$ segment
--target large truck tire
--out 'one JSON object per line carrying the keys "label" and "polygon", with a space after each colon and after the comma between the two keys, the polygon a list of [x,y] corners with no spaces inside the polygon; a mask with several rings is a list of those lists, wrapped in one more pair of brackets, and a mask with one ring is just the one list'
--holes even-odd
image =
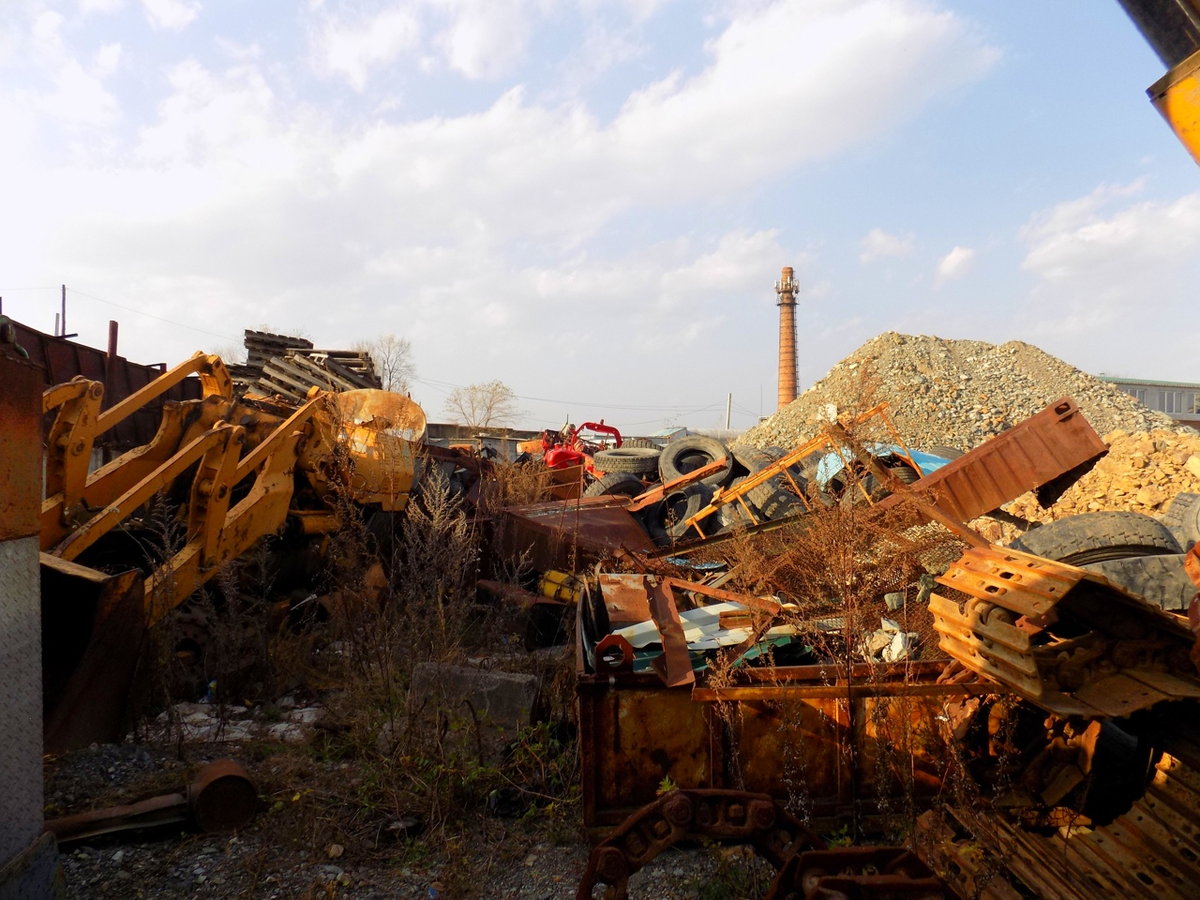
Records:
{"label": "large truck tire", "polygon": [[[714,490],[706,484],[701,483],[686,486],[682,491],[674,494],[667,498],[669,513],[666,529],[668,535],[673,542],[689,538],[698,538],[702,536],[686,524],[688,519],[710,504]],[[705,536],[712,533],[720,526],[718,515],[714,514],[698,523]]]}
{"label": "large truck tire", "polygon": [[662,452],[658,462],[660,477],[664,483],[676,479],[722,458],[726,460],[725,466],[719,471],[703,479],[702,483],[714,488],[722,486],[731,479],[734,461],[733,456],[723,443],[713,438],[697,435],[693,435],[671,442]]}
{"label": "large truck tire", "polygon": [[1077,566],[1132,557],[1170,555],[1183,552],[1179,543],[1165,524],[1147,515],[1126,511],[1107,511],[1081,514],[1055,521],[1031,530],[1008,546],[1014,549]]}
{"label": "large truck tire", "polygon": [[1188,576],[1184,564],[1186,554],[1169,554],[1171,555],[1144,556],[1086,564],[1083,568],[1104,576],[1114,583],[1141,597],[1149,604],[1170,612],[1186,614],[1190,602],[1197,592],[1197,588]]}
{"label": "large truck tire", "polygon": [[622,440],[620,449],[626,449],[643,448],[661,451],[661,446],[650,439],[644,438],[630,438]]}
{"label": "large truck tire", "polygon": [[596,470],[606,473],[623,473],[642,474],[654,472],[659,466],[660,451],[656,448],[630,447],[623,446],[619,448],[601,450],[593,455],[593,465]]}
{"label": "large truck tire", "polygon": [[1200,493],[1180,493],[1174,497],[1160,521],[1170,530],[1184,551],[1190,550],[1193,545],[1200,540]]}
{"label": "large truck tire", "polygon": [[622,496],[635,497],[645,492],[646,488],[642,480],[633,474],[622,472],[612,472],[596,480],[585,489],[584,497],[592,497],[616,495]]}

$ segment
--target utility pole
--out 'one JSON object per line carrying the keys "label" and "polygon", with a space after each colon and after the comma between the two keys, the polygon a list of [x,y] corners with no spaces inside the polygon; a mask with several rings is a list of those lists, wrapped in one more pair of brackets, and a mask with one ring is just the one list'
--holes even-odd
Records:
{"label": "utility pole", "polygon": [[61,287],[61,330],[59,334],[64,337],[67,335],[66,314],[66,287],[64,283]]}
{"label": "utility pole", "polygon": [[778,394],[778,409],[782,409],[796,399],[797,373],[795,306],[799,283],[794,280],[794,271],[792,267],[783,267],[781,278],[775,285],[780,311]]}
{"label": "utility pole", "polygon": [[727,395],[727,404],[725,426],[726,430],[730,430],[731,424],[731,413],[732,395],[731,392]]}

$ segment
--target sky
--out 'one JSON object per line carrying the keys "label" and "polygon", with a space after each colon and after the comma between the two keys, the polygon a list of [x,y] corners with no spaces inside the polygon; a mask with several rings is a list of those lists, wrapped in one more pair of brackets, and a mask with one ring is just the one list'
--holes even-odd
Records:
{"label": "sky", "polygon": [[308,0],[1,0],[0,8],[0,290],[4,314],[50,333],[65,283],[69,332],[103,348],[109,319],[120,320],[120,353],[135,361],[177,363],[197,350],[230,353],[247,327],[302,334],[321,347],[347,347],[391,333],[410,340],[417,372],[412,394],[437,422],[454,387],[500,379],[518,395],[519,425],[538,428],[603,419],[634,435],[666,426],[723,427],[730,394],[734,429],[775,411],[778,320],[774,284],[783,265],[797,270],[799,382],[802,390],[869,338],[886,331],[1035,344],[1089,372],[1200,382],[1192,290],[1200,271],[1200,172],[1144,95],[1165,69],[1114,0],[961,0]]}

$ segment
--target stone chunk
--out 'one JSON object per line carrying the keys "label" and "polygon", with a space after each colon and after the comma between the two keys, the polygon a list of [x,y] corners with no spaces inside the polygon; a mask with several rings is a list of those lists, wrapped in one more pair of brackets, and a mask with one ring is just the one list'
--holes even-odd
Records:
{"label": "stone chunk", "polygon": [[467,727],[460,729],[474,741],[474,726],[478,724],[480,742],[485,746],[485,752],[498,753],[505,743],[513,739],[520,728],[533,722],[539,691],[539,678],[530,674],[490,671],[474,667],[434,663],[420,663],[414,669],[411,688],[414,704],[423,707],[428,712],[444,712],[454,721]]}

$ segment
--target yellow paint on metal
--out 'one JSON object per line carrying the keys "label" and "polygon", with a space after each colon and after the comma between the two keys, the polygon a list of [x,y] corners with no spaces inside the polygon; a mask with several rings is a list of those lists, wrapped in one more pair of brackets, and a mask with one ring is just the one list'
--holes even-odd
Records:
{"label": "yellow paint on metal", "polygon": [[1200,51],[1173,68],[1147,91],[1152,102],[1196,161],[1200,164]]}

